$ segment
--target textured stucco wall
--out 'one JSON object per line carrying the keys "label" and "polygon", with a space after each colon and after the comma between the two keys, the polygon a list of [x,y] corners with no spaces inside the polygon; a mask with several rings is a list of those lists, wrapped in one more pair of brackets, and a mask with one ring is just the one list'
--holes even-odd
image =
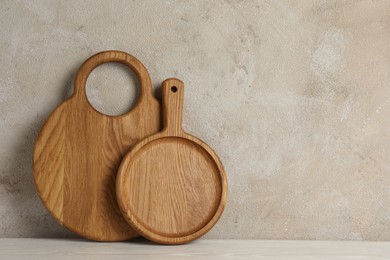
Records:
{"label": "textured stucco wall", "polygon": [[[51,218],[36,195],[32,177],[31,161],[34,139],[48,114],[71,93],[73,79],[80,64],[93,53],[108,49],[119,49],[130,53],[139,58],[149,70],[157,94],[162,80],[169,77],[178,77],[186,83],[184,122],[185,129],[209,143],[221,157],[229,177],[229,201],[221,220],[206,237],[213,238],[309,239],[390,239],[390,1],[184,1],[0,1],[0,237],[74,236]],[[88,84],[88,96],[94,105],[106,113],[120,113],[129,108],[136,95],[134,79],[122,66],[104,65],[93,72]]]}

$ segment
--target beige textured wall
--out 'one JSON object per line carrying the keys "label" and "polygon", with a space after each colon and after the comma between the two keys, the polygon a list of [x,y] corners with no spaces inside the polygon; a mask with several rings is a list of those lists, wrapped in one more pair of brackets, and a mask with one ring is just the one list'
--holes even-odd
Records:
{"label": "beige textured wall", "polygon": [[[229,200],[225,212],[217,226],[208,234],[208,238],[315,239],[390,239],[390,1],[168,1],[2,1],[0,5],[0,237],[73,236],[49,217],[35,193],[31,172],[31,161],[34,139],[48,114],[71,93],[74,75],[81,63],[92,54],[107,49],[119,49],[130,53],[139,58],[149,70],[157,94],[162,80],[174,76],[186,82],[184,122],[186,130],[203,139],[215,148],[225,165],[229,178]],[[107,113],[121,113],[130,107],[136,94],[132,76],[122,66],[104,65],[93,72],[88,85],[88,95],[94,105]]]}

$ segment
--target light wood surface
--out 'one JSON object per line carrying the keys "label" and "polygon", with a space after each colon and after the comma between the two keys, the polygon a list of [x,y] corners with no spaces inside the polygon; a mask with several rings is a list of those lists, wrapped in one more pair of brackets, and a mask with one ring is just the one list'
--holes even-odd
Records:
{"label": "light wood surface", "polygon": [[390,259],[390,242],[334,241],[272,241],[250,240],[209,240],[201,239],[185,245],[175,246],[163,246],[150,243],[144,240],[138,239],[126,242],[112,243],[97,243],[80,240],[60,239],[0,239],[0,259],[14,260],[35,259],[45,260],[60,259],[70,259],[74,260],[85,259],[134,259],[149,260],[156,259],[160,260],[169,259],[191,259],[204,260],[209,259],[218,260],[241,259],[276,260],[354,260],[384,260]]}
{"label": "light wood surface", "polygon": [[[144,66],[134,57],[123,52],[113,51],[106,51],[93,56],[82,65],[76,76],[73,95],[54,110],[42,128],[36,140],[33,158],[34,179],[38,193],[46,207],[58,222],[79,235],[90,239],[102,241],[117,241],[129,239],[137,235],[126,222],[121,214],[116,201],[115,184],[116,173],[123,155],[138,141],[161,130],[160,107],[158,102],[152,95],[152,89],[150,77]],[[140,96],[133,109],[127,113],[119,116],[110,116],[102,114],[94,109],[90,104],[86,96],[86,81],[88,76],[95,67],[106,62],[119,62],[125,64],[135,72],[140,82]]]}
{"label": "light wood surface", "polygon": [[119,205],[125,217],[135,230],[145,237],[156,242],[166,244],[182,244],[193,240],[208,232],[218,220],[225,206],[227,193],[227,179],[221,162],[213,150],[202,141],[184,132],[182,128],[182,113],[184,89],[183,82],[177,79],[169,79],[163,82],[163,108],[164,128],[162,132],[147,138],[135,146],[125,157],[119,169],[117,179],[117,196]]}

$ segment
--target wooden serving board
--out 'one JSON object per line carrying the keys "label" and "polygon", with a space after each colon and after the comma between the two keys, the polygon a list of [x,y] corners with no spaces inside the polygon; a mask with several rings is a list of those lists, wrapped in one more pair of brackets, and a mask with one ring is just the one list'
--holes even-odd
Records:
{"label": "wooden serving board", "polygon": [[167,244],[182,244],[193,240],[205,234],[215,225],[222,213],[226,202],[227,194],[227,180],[222,163],[214,151],[205,143],[199,139],[186,133],[182,128],[182,113],[184,90],[183,82],[177,79],[169,79],[163,82],[163,106],[164,128],[162,132],[146,138],[136,145],[132,149],[124,158],[118,172],[116,190],[119,205],[126,219],[133,228],[143,236],[158,243]]}
{"label": "wooden serving board", "polygon": [[[106,51],[97,54],[88,59],[81,67],[76,76],[73,95],[54,110],[42,128],[36,140],[33,158],[33,175],[38,193],[44,204],[57,221],[80,236],[99,241],[121,241],[137,236],[136,232],[130,227],[121,214],[117,204],[115,189],[115,180],[118,167],[124,154],[138,141],[160,130],[160,104],[152,95],[152,87],[149,75],[142,63],[132,56],[126,53],[118,51]],[[119,116],[109,116],[96,111],[90,104],[87,98],[85,89],[87,77],[95,67],[107,62],[117,62],[125,64],[136,73],[140,83],[140,96],[133,109],[127,113]]]}

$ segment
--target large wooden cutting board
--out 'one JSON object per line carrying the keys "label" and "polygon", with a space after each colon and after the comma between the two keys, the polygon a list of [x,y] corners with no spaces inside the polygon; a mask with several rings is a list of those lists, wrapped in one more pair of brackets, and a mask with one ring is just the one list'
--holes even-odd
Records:
{"label": "large wooden cutting board", "polygon": [[[123,155],[138,141],[160,130],[160,104],[152,95],[151,81],[147,71],[140,61],[127,53],[116,51],[106,51],[97,54],[88,59],[81,67],[76,76],[73,95],[54,110],[42,128],[37,138],[33,158],[33,174],[38,193],[44,204],[58,222],[79,235],[93,240],[104,241],[117,241],[129,239],[138,235],[130,227],[121,214],[117,204],[115,189],[116,174]],[[96,111],[90,104],[86,96],[86,81],[88,76],[95,67],[107,62],[117,62],[125,64],[135,72],[138,77],[140,84],[139,98],[132,110],[125,114],[118,116],[109,116]]]}

